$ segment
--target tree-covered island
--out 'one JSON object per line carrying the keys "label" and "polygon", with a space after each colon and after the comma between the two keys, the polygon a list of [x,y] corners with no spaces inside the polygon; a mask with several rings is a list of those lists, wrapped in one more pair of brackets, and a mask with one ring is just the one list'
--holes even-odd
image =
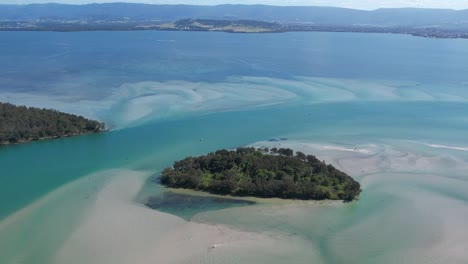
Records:
{"label": "tree-covered island", "polygon": [[63,113],[52,109],[41,109],[32,107],[18,106],[8,103],[0,103],[0,145],[19,143],[43,139],[60,138],[60,137],[73,136],[84,134],[98,133],[104,131],[105,127],[104,123],[87,119],[81,116]]}
{"label": "tree-covered island", "polygon": [[258,148],[243,147],[235,150],[221,150],[198,157],[188,157],[174,163],[172,167],[164,169],[161,175],[161,183],[167,187],[191,189],[224,195],[245,196],[252,196],[256,197],[313,200],[322,200],[326,199],[350,201],[356,199],[361,191],[359,183],[345,173],[311,155],[306,155],[301,152],[295,152],[287,148]]}

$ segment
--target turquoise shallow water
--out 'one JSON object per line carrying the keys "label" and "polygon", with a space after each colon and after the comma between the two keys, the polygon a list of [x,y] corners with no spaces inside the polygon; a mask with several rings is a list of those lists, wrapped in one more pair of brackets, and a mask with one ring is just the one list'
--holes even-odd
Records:
{"label": "turquoise shallow water", "polygon": [[[221,113],[144,125],[139,127],[102,134],[34,143],[2,148],[0,164],[2,186],[9,186],[1,192],[0,207],[3,216],[28,204],[38,197],[61,185],[97,170],[109,169],[115,167],[132,167],[157,171],[177,160],[189,155],[201,154],[221,148],[231,148],[254,142],[287,135],[291,139],[297,138],[321,142],[333,142],[348,144],[363,143],[377,141],[383,138],[455,143],[464,140],[464,132],[468,127],[467,123],[448,124],[444,118],[448,112],[455,118],[468,112],[468,104],[438,104],[437,112],[430,112],[435,105],[428,103],[362,103],[360,104],[334,104],[291,107],[279,107],[261,110]],[[319,119],[309,115],[317,112],[321,113]],[[382,112],[373,120],[369,119],[377,112]]]}
{"label": "turquoise shallow water", "polygon": [[[102,119],[116,128],[108,133],[4,147],[0,148],[0,218],[4,223],[14,221],[12,215],[68,183],[73,183],[65,191],[45,200],[45,205],[31,215],[6,229],[0,228],[0,246],[7,249],[0,259],[2,263],[48,263],[80,222],[81,211],[114,175],[111,170],[103,179],[86,175],[114,169],[132,169],[153,176],[176,160],[189,155],[198,155],[221,148],[230,148],[262,141],[306,149],[347,171],[362,183],[364,191],[360,200],[356,203],[324,205],[259,204],[220,210],[226,206],[209,200],[204,207],[192,210],[181,207],[179,214],[198,222],[229,225],[239,229],[260,232],[277,232],[288,237],[300,237],[313,244],[322,263],[466,263],[466,255],[460,253],[467,242],[452,229],[463,228],[457,219],[466,217],[468,153],[467,148],[468,110],[467,69],[468,42],[461,40],[441,40],[374,34],[298,33],[250,35],[182,32],[95,32],[67,33],[1,32],[0,60],[12,62],[0,65],[0,100],[85,114]],[[160,194],[164,189],[149,181],[135,200],[143,203],[148,195]],[[289,139],[278,143],[267,141],[280,136]],[[353,153],[356,146],[369,152]],[[243,263],[235,258],[224,263]],[[299,261],[307,255],[298,254],[295,259]]]}

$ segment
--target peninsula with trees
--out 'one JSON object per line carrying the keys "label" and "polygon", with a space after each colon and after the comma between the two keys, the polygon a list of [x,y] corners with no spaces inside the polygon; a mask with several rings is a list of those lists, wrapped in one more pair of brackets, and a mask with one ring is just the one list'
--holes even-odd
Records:
{"label": "peninsula with trees", "polygon": [[65,113],[50,109],[44,109],[22,106],[18,106],[8,103],[0,103],[0,145],[5,145],[32,141],[44,139],[49,139],[88,134],[98,133],[105,130],[105,124],[94,120],[90,120],[80,116]]}
{"label": "peninsula with trees", "polygon": [[197,157],[189,157],[175,162],[172,166],[163,170],[160,179],[162,184],[168,187],[189,189],[208,192],[214,194],[238,196],[249,196],[265,198],[274,198],[312,200],[342,200],[348,202],[357,199],[361,191],[360,184],[347,174],[324,162],[311,155],[306,155],[301,152],[295,152],[288,148],[262,148],[242,147],[235,150],[221,150]]}

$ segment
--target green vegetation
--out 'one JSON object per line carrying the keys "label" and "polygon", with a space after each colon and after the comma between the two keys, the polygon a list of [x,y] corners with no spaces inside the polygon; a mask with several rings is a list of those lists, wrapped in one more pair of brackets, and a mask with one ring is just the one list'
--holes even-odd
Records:
{"label": "green vegetation", "polygon": [[279,24],[275,23],[261,21],[249,20],[224,20],[202,19],[183,19],[172,23],[166,23],[156,26],[156,28],[164,30],[171,30],[194,31],[219,31],[235,33],[255,33],[278,32],[283,32],[283,26]]}
{"label": "green vegetation", "polygon": [[361,191],[360,184],[346,174],[329,165],[313,156],[298,152],[294,156],[294,151],[286,148],[259,149],[251,148],[238,148],[234,151],[221,150],[198,157],[189,157],[174,163],[173,167],[164,169],[161,176],[161,183],[167,187],[192,189],[225,195],[246,196],[251,196],[269,198],[275,197],[289,199],[321,200],[328,199],[350,201],[355,200]]}
{"label": "green vegetation", "polygon": [[105,129],[105,125],[99,122],[87,119],[83,117],[64,113],[49,109],[44,109],[22,106],[16,106],[9,103],[0,103],[0,144],[8,144],[35,140],[47,138],[54,138],[84,134],[101,132]]}

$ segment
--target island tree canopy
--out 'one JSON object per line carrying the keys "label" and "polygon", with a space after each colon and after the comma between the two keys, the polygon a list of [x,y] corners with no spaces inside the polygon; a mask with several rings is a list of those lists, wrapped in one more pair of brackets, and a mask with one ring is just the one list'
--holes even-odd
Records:
{"label": "island tree canopy", "polygon": [[21,141],[26,141],[44,138],[50,138],[89,133],[96,133],[104,130],[104,124],[97,121],[90,120],[80,116],[60,112],[50,109],[44,109],[22,106],[18,106],[8,103],[0,103],[0,143],[6,144]]}
{"label": "island tree canopy", "polygon": [[268,198],[305,199],[319,200],[328,199],[351,201],[357,197],[361,191],[360,184],[351,177],[311,155],[298,152],[294,155],[294,151],[286,148],[259,149],[251,148],[238,148],[234,150],[221,150],[198,157],[189,157],[174,163],[172,167],[164,169],[161,176],[161,183],[169,187],[191,189],[205,191],[217,194],[241,196],[251,196]]}

